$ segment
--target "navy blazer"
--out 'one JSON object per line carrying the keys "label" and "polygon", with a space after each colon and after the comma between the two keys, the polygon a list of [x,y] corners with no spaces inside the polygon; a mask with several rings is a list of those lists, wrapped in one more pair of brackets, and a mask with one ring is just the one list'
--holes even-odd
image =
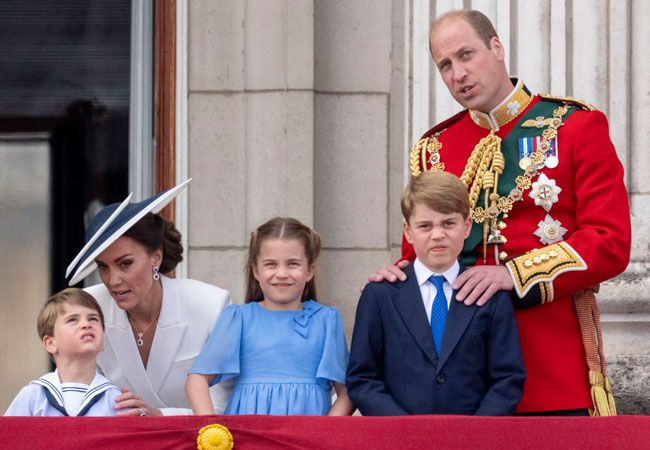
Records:
{"label": "navy blazer", "polygon": [[450,305],[440,355],[436,351],[413,265],[405,269],[407,281],[370,283],[365,287],[358,304],[347,374],[347,385],[350,398],[364,415],[446,414],[511,415],[521,398],[525,375],[518,334],[509,293],[501,290],[483,306],[467,306],[456,301],[454,292]]}

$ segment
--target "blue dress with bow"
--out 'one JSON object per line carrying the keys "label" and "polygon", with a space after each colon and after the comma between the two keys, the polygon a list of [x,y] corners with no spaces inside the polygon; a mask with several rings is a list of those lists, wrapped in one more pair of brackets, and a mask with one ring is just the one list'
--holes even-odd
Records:
{"label": "blue dress with bow", "polygon": [[331,405],[331,390],[333,381],[344,384],[348,355],[341,316],[336,308],[324,306],[310,300],[302,303],[303,310],[297,311],[274,311],[268,310],[256,302],[240,305],[230,305],[221,314],[205,346],[192,365],[191,373],[213,375],[210,385],[232,378],[236,378],[236,384],[224,414],[315,415],[326,415]]}

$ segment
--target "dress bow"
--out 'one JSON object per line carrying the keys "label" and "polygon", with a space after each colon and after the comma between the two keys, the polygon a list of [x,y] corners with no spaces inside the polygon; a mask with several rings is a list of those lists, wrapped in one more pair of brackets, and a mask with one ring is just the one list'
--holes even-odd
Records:
{"label": "dress bow", "polygon": [[307,301],[302,303],[303,308],[294,318],[294,327],[295,331],[303,337],[308,339],[308,331],[309,321],[311,317],[319,311],[323,307],[315,301]]}

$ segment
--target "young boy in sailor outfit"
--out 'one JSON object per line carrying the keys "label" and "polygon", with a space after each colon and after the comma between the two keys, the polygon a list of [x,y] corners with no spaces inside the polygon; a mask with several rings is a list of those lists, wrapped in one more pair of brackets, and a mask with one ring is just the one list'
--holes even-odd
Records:
{"label": "young boy in sailor outfit", "polygon": [[37,330],[47,352],[51,354],[57,367],[56,371],[45,374],[22,388],[7,410],[4,416],[111,416],[116,414],[114,409],[115,397],[120,394],[121,390],[96,371],[96,357],[104,348],[104,318],[100,307],[92,296],[80,289],[68,288],[51,297],[40,312],[37,321]]}

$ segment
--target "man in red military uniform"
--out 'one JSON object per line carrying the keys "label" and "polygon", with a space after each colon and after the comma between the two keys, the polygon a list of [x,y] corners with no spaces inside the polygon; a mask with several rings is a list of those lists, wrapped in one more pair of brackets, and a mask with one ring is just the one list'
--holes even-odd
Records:
{"label": "man in red military uniform", "polygon": [[[603,376],[604,369],[593,370],[594,351],[585,351],[598,327],[597,312],[590,289],[622,272],[628,264],[631,240],[629,204],[623,178],[623,169],[610,139],[606,117],[585,103],[572,99],[532,95],[521,81],[510,79],[504,61],[505,51],[489,19],[479,12],[463,10],[446,13],[433,24],[430,37],[432,57],[451,95],[467,109],[428,131],[410,152],[410,168],[412,177],[426,170],[446,170],[459,176],[468,187],[472,209],[473,229],[464,246],[463,263],[475,265],[463,273],[454,284],[460,301],[482,304],[498,289],[512,290],[527,375],[523,398],[516,412],[575,415],[614,413],[598,398],[611,388]],[[371,282],[405,276],[394,266],[389,266],[370,277]],[[410,243],[402,241],[402,260],[414,260],[414,253]],[[592,303],[587,307],[581,299],[584,293]]]}

